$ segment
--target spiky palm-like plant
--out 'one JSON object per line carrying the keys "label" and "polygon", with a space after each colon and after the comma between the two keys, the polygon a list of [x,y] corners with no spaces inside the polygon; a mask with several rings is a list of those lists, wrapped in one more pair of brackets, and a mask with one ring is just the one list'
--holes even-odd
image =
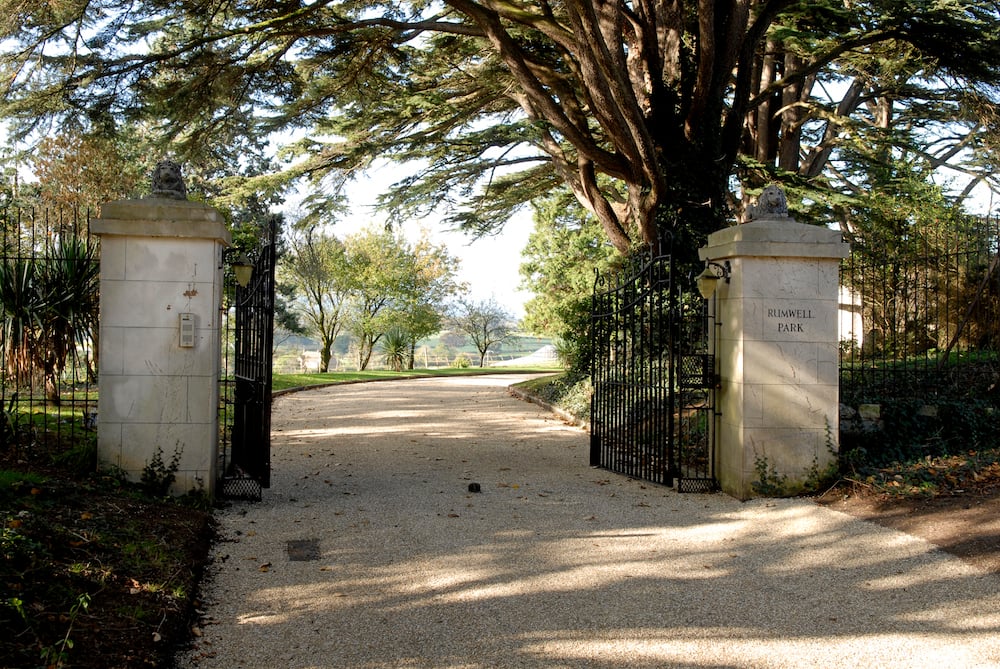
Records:
{"label": "spiky palm-like plant", "polygon": [[393,371],[398,372],[402,371],[406,368],[408,360],[410,348],[409,338],[403,330],[397,327],[393,327],[385,333],[382,345],[383,358],[387,366]]}
{"label": "spiky palm-like plant", "polygon": [[38,273],[39,264],[35,259],[21,258],[2,258],[0,262],[0,313],[2,320],[0,331],[0,349],[2,349],[5,372],[18,385],[28,383],[33,369],[33,352],[37,347],[36,340],[43,327],[45,309],[42,300]]}
{"label": "spiky palm-like plant", "polygon": [[33,373],[42,372],[47,398],[57,404],[59,400],[58,380],[74,347],[95,342],[98,330],[99,272],[95,246],[83,238],[74,235],[59,239],[41,258],[0,259],[0,308],[2,312],[2,326],[0,340],[6,370],[17,383],[26,383]]}

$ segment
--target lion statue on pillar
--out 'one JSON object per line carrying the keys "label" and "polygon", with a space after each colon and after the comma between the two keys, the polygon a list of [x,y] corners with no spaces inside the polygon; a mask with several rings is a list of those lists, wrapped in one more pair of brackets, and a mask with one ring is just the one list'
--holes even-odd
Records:
{"label": "lion statue on pillar", "polygon": [[171,160],[161,160],[157,164],[152,174],[151,197],[183,200],[187,200],[187,193],[181,170],[181,165]]}
{"label": "lion statue on pillar", "polygon": [[788,218],[788,212],[787,200],[784,191],[778,186],[773,184],[765,187],[757,199],[757,203],[747,206],[747,221],[751,221],[764,218]]}

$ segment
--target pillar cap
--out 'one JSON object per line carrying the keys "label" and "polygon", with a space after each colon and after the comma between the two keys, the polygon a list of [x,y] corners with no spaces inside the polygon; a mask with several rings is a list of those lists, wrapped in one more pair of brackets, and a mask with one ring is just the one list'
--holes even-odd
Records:
{"label": "pillar cap", "polygon": [[226,228],[221,212],[212,207],[200,202],[159,197],[150,197],[139,199],[119,200],[101,205],[101,217],[90,221],[90,232],[97,235],[119,236],[197,238],[218,240],[229,246],[232,242],[231,232]]}
{"label": "pillar cap", "polygon": [[748,256],[765,257],[844,258],[849,255],[849,244],[845,243],[840,232],[824,227],[799,223],[788,217],[763,217],[752,222],[723,229],[710,234],[706,246],[699,249],[699,257],[703,260]]}

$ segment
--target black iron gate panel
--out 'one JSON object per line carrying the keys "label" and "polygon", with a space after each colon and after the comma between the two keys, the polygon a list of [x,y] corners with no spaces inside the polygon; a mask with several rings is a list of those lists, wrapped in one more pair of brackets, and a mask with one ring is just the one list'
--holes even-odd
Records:
{"label": "black iron gate panel", "polygon": [[711,492],[717,489],[715,477],[715,392],[719,384],[718,375],[715,370],[715,357],[710,351],[709,337],[714,336],[714,328],[709,317],[708,304],[696,291],[688,291],[682,294],[680,308],[680,335],[676,360],[678,368],[678,381],[675,391],[677,411],[677,427],[672,435],[678,454],[679,475],[677,479],[678,492]]}
{"label": "black iron gate panel", "polygon": [[233,293],[232,360],[226,381],[231,387],[231,392],[225,394],[231,401],[231,427],[228,444],[223,439],[222,460],[222,497],[260,499],[261,489],[270,487],[270,439],[272,392],[272,356],[277,222],[272,217],[263,228],[259,245],[253,257],[248,259],[252,266],[251,276],[244,286],[236,279]]}
{"label": "black iron gate panel", "polygon": [[715,488],[712,443],[714,360],[708,349],[706,304],[697,295],[683,289],[670,254],[653,257],[647,253],[635,259],[615,277],[598,276],[593,294],[591,321],[592,381],[590,463],[594,466],[665,485],[677,485],[679,491],[708,491]]}

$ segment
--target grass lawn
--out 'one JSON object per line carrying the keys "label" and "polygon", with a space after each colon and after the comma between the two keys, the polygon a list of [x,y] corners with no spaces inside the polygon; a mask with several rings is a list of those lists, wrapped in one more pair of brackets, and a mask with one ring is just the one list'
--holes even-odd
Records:
{"label": "grass lawn", "polygon": [[561,369],[555,367],[489,368],[442,368],[406,370],[399,372],[386,370],[315,373],[274,374],[272,381],[272,390],[277,392],[308,387],[369,381],[396,380],[411,378],[418,378],[496,374],[545,373],[560,373]]}

